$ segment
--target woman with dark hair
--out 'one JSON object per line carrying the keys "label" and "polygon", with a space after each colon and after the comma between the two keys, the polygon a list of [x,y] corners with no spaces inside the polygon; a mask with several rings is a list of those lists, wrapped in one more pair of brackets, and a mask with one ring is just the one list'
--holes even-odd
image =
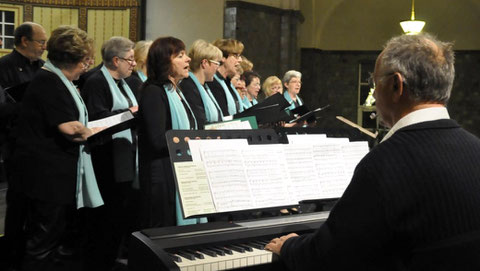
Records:
{"label": "woman with dark hair", "polygon": [[140,184],[143,200],[142,217],[143,227],[154,227],[171,226],[197,223],[198,219],[185,220],[181,219],[182,215],[176,203],[176,195],[173,174],[171,167],[165,135],[166,131],[173,129],[180,129],[184,130],[197,129],[197,124],[193,113],[185,98],[178,87],[180,80],[189,76],[189,67],[190,59],[186,53],[184,43],[180,40],[173,37],[163,37],[154,41],[149,50],[147,58],[147,69],[148,77],[141,89],[141,98],[139,104],[139,129],[138,133],[139,141]]}
{"label": "woman with dark hair", "polygon": [[27,89],[22,101],[16,149],[14,160],[15,165],[14,182],[28,198],[27,217],[25,226],[26,246],[22,270],[69,270],[68,266],[59,267],[65,260],[61,255],[61,242],[66,232],[68,216],[75,208],[103,206],[103,201],[98,188],[88,148],[84,144],[87,138],[100,129],[87,129],[88,113],[80,94],[72,82],[87,70],[93,59],[93,40],[87,36],[86,32],[75,27],[63,26],[53,30],[47,44],[48,59],[42,69],[38,71]]}
{"label": "woman with dark hair", "polygon": [[247,71],[242,74],[241,78],[245,81],[246,89],[246,94],[242,101],[245,108],[249,108],[258,103],[257,101],[257,97],[261,87],[260,86],[260,75],[257,73],[253,71]]}

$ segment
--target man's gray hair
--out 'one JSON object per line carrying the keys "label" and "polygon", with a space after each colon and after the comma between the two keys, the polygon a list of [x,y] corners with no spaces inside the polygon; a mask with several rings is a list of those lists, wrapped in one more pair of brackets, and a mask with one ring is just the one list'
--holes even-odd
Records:
{"label": "man's gray hair", "polygon": [[300,72],[294,70],[290,70],[285,73],[285,74],[282,81],[284,83],[289,83],[290,81],[293,77],[297,77],[297,78],[301,79],[302,75]]}
{"label": "man's gray hair", "polygon": [[[454,79],[455,74],[453,44],[440,41],[435,37],[429,34],[420,34],[418,35],[404,35],[395,37],[391,39],[386,43],[385,48],[379,60],[384,70],[391,72],[399,72],[403,77],[406,89],[412,94],[412,98],[416,101],[431,102],[440,102],[446,104],[449,100]],[[389,75],[386,74],[380,76]]]}
{"label": "man's gray hair", "polygon": [[123,58],[130,50],[134,48],[134,42],[133,42],[127,38],[118,36],[115,36],[104,42],[101,49],[102,58],[104,63],[107,68],[113,68],[113,57],[117,56]]}

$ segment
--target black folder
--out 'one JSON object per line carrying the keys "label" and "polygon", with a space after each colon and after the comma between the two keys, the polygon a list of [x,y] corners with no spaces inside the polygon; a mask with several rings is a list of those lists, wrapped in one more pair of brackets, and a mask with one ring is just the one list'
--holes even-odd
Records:
{"label": "black folder", "polygon": [[30,81],[28,81],[23,83],[10,87],[4,89],[6,98],[6,100],[10,100],[12,102],[21,102],[28,86],[29,86]]}
{"label": "black folder", "polygon": [[[326,105],[326,106],[310,111],[308,111],[304,113],[300,113],[301,115],[289,121],[289,123],[293,123],[298,122],[307,121],[307,123],[310,123],[315,121],[316,119],[315,114],[329,107],[331,105]],[[296,111],[299,112],[303,112],[305,111],[303,110],[307,108],[303,106],[300,107],[303,107],[302,110]]]}
{"label": "black folder", "polygon": [[233,118],[236,119],[249,116],[255,116],[259,124],[264,124],[290,120],[291,118],[285,110],[290,104],[281,94],[278,93],[273,95],[253,106],[240,113],[234,115]]}

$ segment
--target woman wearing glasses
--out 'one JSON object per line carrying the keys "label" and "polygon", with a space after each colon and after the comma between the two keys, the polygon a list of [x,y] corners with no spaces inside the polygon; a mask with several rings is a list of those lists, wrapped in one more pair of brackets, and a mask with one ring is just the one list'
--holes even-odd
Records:
{"label": "woman wearing glasses", "polygon": [[224,116],[232,116],[237,113],[242,112],[244,109],[241,98],[235,88],[231,83],[231,78],[236,74],[242,60],[241,53],[243,52],[244,46],[240,41],[229,39],[220,39],[212,43],[222,51],[222,65],[219,67],[217,72],[214,76],[214,80],[207,83],[219,105]]}
{"label": "woman wearing glasses", "polygon": [[206,83],[213,81],[213,77],[221,63],[222,53],[218,48],[203,40],[197,40],[192,45],[188,55],[191,59],[189,77],[182,80],[180,84],[180,89],[188,102],[196,118],[199,129],[203,129],[205,123],[209,123],[222,121],[223,117],[221,110],[218,104]]}
{"label": "woman wearing glasses", "polygon": [[[87,213],[91,248],[87,252],[91,266],[99,267],[99,270],[109,270],[113,265],[122,241],[122,236],[127,236],[129,227],[134,227],[125,222],[134,222],[134,212],[130,208],[130,202],[126,202],[134,192],[132,186],[138,186],[137,162],[136,153],[137,148],[136,139],[136,132],[132,129],[127,129],[112,135],[110,140],[104,144],[92,148],[92,160],[102,195],[106,205],[98,210],[92,210]],[[130,110],[133,114],[137,111],[138,105],[133,91],[124,79],[130,76],[136,64],[134,57],[134,43],[125,37],[113,37],[104,42],[101,51],[104,65],[92,74],[86,81],[83,87],[82,92],[91,120],[96,120]]]}
{"label": "woman wearing glasses", "polygon": [[24,230],[26,241],[25,256],[22,270],[61,270],[56,268],[67,261],[60,256],[61,245],[67,231],[68,214],[82,207],[97,207],[103,204],[93,170],[90,155],[84,144],[87,138],[99,130],[87,128],[88,114],[81,97],[73,83],[92,63],[94,41],[88,37],[86,32],[75,27],[63,26],[53,30],[47,44],[48,55],[46,64],[36,73],[23,98],[18,123],[18,131],[16,149],[14,160],[15,164],[12,183],[16,184],[28,198],[27,217]]}

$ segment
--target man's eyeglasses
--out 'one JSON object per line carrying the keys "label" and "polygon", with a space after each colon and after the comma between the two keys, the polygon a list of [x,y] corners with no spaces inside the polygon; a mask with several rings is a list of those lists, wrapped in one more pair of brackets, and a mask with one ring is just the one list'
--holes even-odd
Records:
{"label": "man's eyeglasses", "polygon": [[223,63],[223,61],[220,61],[208,60],[208,62],[215,64],[219,66],[221,66]]}
{"label": "man's eyeglasses", "polygon": [[129,59],[117,56],[118,58],[123,60],[125,61],[130,65],[132,65],[136,62],[135,59]]}
{"label": "man's eyeglasses", "polygon": [[45,45],[47,41],[45,40],[37,40],[31,39],[31,41],[33,41],[37,43],[42,46],[44,46]]}

